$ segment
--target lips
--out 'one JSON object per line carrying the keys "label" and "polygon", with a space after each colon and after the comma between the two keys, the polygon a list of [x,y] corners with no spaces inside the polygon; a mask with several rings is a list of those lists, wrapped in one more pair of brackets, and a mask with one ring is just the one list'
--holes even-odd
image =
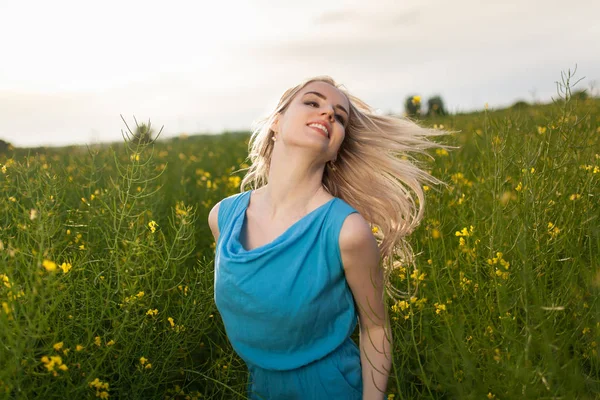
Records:
{"label": "lips", "polygon": [[[329,122],[321,120],[313,120],[315,121],[311,121],[306,125],[315,124],[319,124],[325,126],[329,135],[329,136],[322,131],[320,130],[324,135],[328,137],[330,136],[332,132],[332,128]],[[314,128],[317,129],[319,128]]]}
{"label": "lips", "polygon": [[327,134],[321,129],[316,127],[310,126],[309,127],[317,131],[322,135],[327,138],[328,138]]}

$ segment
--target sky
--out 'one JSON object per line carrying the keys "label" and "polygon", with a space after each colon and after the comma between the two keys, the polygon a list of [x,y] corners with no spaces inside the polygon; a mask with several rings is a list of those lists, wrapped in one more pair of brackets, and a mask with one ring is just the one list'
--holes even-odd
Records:
{"label": "sky", "polygon": [[65,0],[0,0],[0,138],[20,147],[79,144],[120,141],[127,125],[149,121],[157,131],[163,126],[161,137],[251,129],[252,123],[267,115],[276,105],[283,91],[314,75],[328,75],[378,111],[400,113],[408,95],[420,95],[424,104],[430,96],[440,95],[450,113],[463,112],[508,106],[518,100],[548,102],[558,97],[556,82],[569,70],[576,71],[575,80],[581,79],[574,89],[592,89],[599,96],[600,78],[600,1],[579,0],[571,4],[553,0],[452,1],[434,0],[346,0],[325,2],[321,0],[152,1],[108,0],[100,2]]}

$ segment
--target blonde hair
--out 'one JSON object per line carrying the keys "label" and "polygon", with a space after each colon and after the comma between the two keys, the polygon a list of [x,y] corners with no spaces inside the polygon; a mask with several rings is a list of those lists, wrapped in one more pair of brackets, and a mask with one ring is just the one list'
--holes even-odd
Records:
{"label": "blonde hair", "polygon": [[[417,161],[409,162],[408,152],[424,154],[432,158],[424,149],[437,147],[448,149],[453,147],[429,141],[428,137],[444,135],[452,132],[421,127],[407,118],[379,115],[367,104],[343,89],[330,76],[315,76],[285,91],[274,111],[269,116],[256,121],[248,145],[251,164],[240,186],[242,192],[249,183],[252,189],[257,189],[267,184],[274,143],[271,139],[274,133],[270,128],[277,114],[285,111],[297,93],[309,83],[318,81],[330,84],[347,96],[350,105],[349,116],[344,139],[340,147],[334,169],[327,163],[324,171],[322,184],[330,194],[343,200],[353,207],[370,223],[379,246],[384,274],[385,287],[388,295],[395,299],[416,294],[399,290],[391,285],[390,278],[394,270],[405,265],[411,267],[415,263],[412,248],[405,238],[418,226],[423,217],[425,201],[422,183],[445,184],[417,166]],[[418,208],[413,196],[409,189],[418,197]]]}

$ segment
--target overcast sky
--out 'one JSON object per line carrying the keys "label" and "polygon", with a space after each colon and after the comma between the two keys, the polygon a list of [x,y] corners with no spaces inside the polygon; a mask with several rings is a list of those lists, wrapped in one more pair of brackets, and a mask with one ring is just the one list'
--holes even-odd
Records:
{"label": "overcast sky", "polygon": [[564,72],[577,66],[576,78],[583,78],[576,88],[600,87],[600,1],[508,0],[482,2],[478,0],[375,0],[329,1],[315,0],[155,1],[107,0],[99,2],[67,0],[0,0],[0,138],[19,146],[79,144],[121,140],[121,130],[126,128],[120,115],[130,124],[150,120],[157,129],[164,125],[163,136],[250,129],[252,122],[266,115],[286,89],[313,75],[330,75],[352,93],[384,112],[402,112],[405,96],[419,94],[424,102],[435,94],[441,95],[450,112],[482,109],[487,101],[491,108],[509,105],[518,99],[548,102],[557,97],[556,83]]}

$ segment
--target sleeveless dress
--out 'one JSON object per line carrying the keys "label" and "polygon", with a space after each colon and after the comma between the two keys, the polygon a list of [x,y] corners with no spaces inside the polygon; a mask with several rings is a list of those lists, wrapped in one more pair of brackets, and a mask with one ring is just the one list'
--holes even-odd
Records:
{"label": "sleeveless dress", "polygon": [[356,305],[344,274],[339,245],[339,236],[343,222],[348,215],[357,211],[342,199],[334,198],[303,217],[270,243],[247,251],[240,242],[241,231],[247,220],[246,213],[250,199],[251,190],[224,198],[221,202],[218,215],[219,238],[216,245],[215,264],[214,300],[233,348],[247,366],[250,374],[247,386],[248,398],[253,399],[317,400],[326,399],[358,400],[362,398],[362,375],[359,349],[350,336],[357,325]]}

